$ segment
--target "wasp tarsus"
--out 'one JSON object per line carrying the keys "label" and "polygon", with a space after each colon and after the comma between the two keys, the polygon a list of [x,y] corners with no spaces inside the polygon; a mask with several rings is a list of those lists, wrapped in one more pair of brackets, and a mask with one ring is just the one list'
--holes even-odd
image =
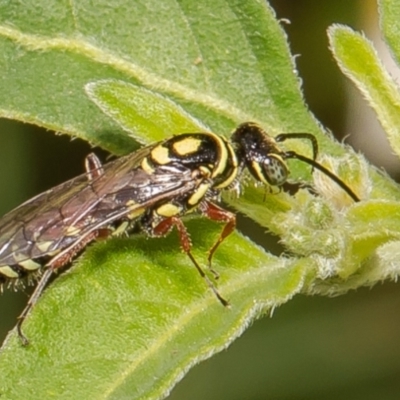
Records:
{"label": "wasp tarsus", "polygon": [[[181,247],[220,302],[225,306],[230,305],[218,291],[214,284],[192,255],[190,237],[181,219],[186,214],[196,211],[212,220],[226,224],[209,252],[208,259],[209,268],[217,279],[219,275],[212,267],[212,259],[219,246],[233,231],[236,225],[236,215],[217,205],[221,191],[236,188],[244,169],[248,170],[254,179],[267,185],[281,187],[287,180],[289,172],[285,159],[295,158],[323,172],[334,181],[355,201],[360,200],[347,185],[335,175],[317,162],[318,144],[314,136],[307,133],[282,134],[273,139],[255,123],[247,122],[239,126],[233,133],[230,141],[211,132],[187,133],[175,136],[103,165],[94,154],[90,154],[85,161],[86,173],[79,176],[39,195],[4,216],[0,221],[0,283],[20,282],[23,277],[42,274],[37,286],[26,307],[18,319],[17,330],[22,342],[27,345],[28,341],[22,331],[22,324],[42,292],[53,272],[67,265],[93,240],[133,231],[142,230],[151,236],[164,236],[175,227],[178,232]],[[277,144],[288,139],[305,139],[311,142],[313,153],[312,159],[291,151],[282,151]]]}

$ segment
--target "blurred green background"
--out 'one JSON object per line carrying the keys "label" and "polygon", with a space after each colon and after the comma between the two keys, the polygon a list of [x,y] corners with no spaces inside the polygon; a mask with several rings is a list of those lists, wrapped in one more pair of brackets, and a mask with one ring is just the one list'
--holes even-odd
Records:
{"label": "blurred green background", "polygon": [[[386,282],[371,289],[362,289],[337,298],[326,298],[298,296],[275,312],[272,318],[267,317],[257,322],[226,351],[194,368],[173,391],[169,398],[174,400],[191,399],[294,399],[400,399],[400,349],[398,345],[400,334],[400,285]],[[341,140],[345,138],[377,165],[386,169],[395,179],[399,178],[400,168],[383,141],[379,147],[376,139],[379,126],[359,95],[349,86],[336,65],[328,49],[326,30],[331,23],[346,24],[372,38],[377,32],[378,19],[375,0],[346,1],[286,0],[270,0],[288,35],[292,50],[301,76],[306,100],[315,116]],[[0,155],[3,163],[0,169],[0,185],[3,189],[0,201],[0,215],[4,213],[36,194],[82,172],[84,156],[91,150],[87,144],[31,126],[11,121],[0,120]],[[17,293],[6,291],[0,298],[0,340],[15,325],[16,317],[28,299],[30,290]],[[367,136],[366,125],[374,136]],[[362,145],[372,144],[371,149]]]}

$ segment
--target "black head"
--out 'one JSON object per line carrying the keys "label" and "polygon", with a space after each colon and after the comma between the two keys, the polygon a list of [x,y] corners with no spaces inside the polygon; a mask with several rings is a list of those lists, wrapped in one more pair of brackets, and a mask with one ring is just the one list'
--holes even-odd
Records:
{"label": "black head", "polygon": [[284,153],[278,147],[276,141],[265,132],[261,127],[254,123],[248,122],[240,125],[234,132],[231,139],[235,147],[240,163],[247,168],[256,180],[274,186],[279,186],[285,183],[289,175],[289,171],[283,157]]}
{"label": "black head", "polygon": [[[284,133],[273,138],[257,124],[251,122],[247,122],[242,124],[233,132],[231,140],[235,147],[235,151],[242,169],[246,167],[257,181],[274,186],[281,186],[286,182],[289,174],[289,170],[285,160],[290,158],[299,160],[308,164],[322,172],[335,182],[356,202],[360,201],[357,195],[336,175],[316,161],[318,150],[318,144],[316,138],[311,133]],[[311,143],[313,151],[313,157],[312,159],[292,151],[283,151],[278,147],[278,143],[288,139],[306,139]]]}

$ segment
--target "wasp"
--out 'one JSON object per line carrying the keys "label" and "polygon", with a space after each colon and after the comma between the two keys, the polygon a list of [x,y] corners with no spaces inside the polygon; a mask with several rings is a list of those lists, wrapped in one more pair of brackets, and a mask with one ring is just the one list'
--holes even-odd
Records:
{"label": "wasp", "polygon": [[[26,307],[18,319],[17,330],[23,344],[29,343],[22,331],[22,323],[40,296],[52,274],[69,264],[88,244],[99,238],[105,238],[129,232],[138,227],[151,237],[164,236],[173,228],[177,229],[181,247],[217,298],[225,306],[229,305],[191,253],[190,237],[182,221],[182,217],[195,211],[212,220],[225,223],[221,233],[209,252],[208,259],[210,268],[213,255],[221,243],[235,229],[236,216],[218,205],[221,191],[234,188],[239,182],[244,170],[248,170],[256,181],[272,186],[281,186],[287,181],[289,170],[285,160],[293,158],[309,164],[331,178],[355,201],[360,200],[347,185],[329,170],[317,162],[318,145],[314,135],[306,133],[285,133],[272,138],[257,124],[248,122],[240,125],[235,129],[229,140],[210,132],[184,133],[154,144],[103,165],[93,153],[88,156],[85,163],[85,173],[39,195],[11,211],[0,220],[0,285],[19,284],[25,278],[37,280],[37,285]],[[288,139],[305,139],[310,141],[313,149],[313,159],[309,158],[292,151],[283,151],[278,144]]]}

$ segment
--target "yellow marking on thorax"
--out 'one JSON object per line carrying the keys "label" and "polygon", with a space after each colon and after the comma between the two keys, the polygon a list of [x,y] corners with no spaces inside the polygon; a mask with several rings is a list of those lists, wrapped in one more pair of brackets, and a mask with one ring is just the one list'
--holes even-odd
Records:
{"label": "yellow marking on thorax", "polygon": [[0,268],[0,273],[7,277],[8,278],[17,278],[19,277],[18,273],[11,268],[12,267],[7,266],[3,266],[1,267]]}
{"label": "yellow marking on thorax", "polygon": [[212,174],[212,178],[214,178],[219,175],[223,173],[223,172],[226,167],[228,160],[228,153],[227,146],[229,146],[229,144],[224,140],[215,134],[209,133],[210,137],[211,135],[217,143],[218,147],[220,150],[219,158],[217,161],[217,165]]}
{"label": "yellow marking on thorax", "polygon": [[150,165],[148,157],[146,157],[142,160],[141,167],[142,169],[149,174],[151,174],[156,170]]}
{"label": "yellow marking on thorax", "polygon": [[191,206],[194,206],[198,204],[203,198],[210,187],[212,185],[209,183],[203,183],[201,184],[200,184],[196,191],[192,194],[188,200],[188,204]]}
{"label": "yellow marking on thorax", "polygon": [[219,163],[217,169],[214,171],[213,176],[214,177],[220,174],[223,174],[229,163],[232,170],[231,174],[222,182],[214,186],[217,189],[222,189],[228,187],[236,179],[238,171],[238,167],[239,163],[235,152],[233,148],[227,141],[220,137],[216,136],[218,138],[221,151]]}
{"label": "yellow marking on thorax", "polygon": [[230,176],[225,180],[218,185],[215,185],[214,188],[217,189],[223,189],[227,187],[233,183],[237,176],[238,169],[239,168],[235,167]]}
{"label": "yellow marking on thorax", "polygon": [[176,205],[169,203],[167,203],[157,208],[156,213],[161,216],[166,217],[170,217],[178,215],[182,210],[182,208]]}
{"label": "yellow marking on thorax", "polygon": [[191,137],[188,137],[176,142],[173,144],[173,148],[176,153],[180,155],[187,155],[193,153],[194,153],[198,150],[201,145],[202,141],[199,139]]}
{"label": "yellow marking on thorax", "polygon": [[169,156],[169,150],[165,147],[162,145],[157,145],[151,152],[151,156],[154,161],[161,165],[163,165],[167,164],[171,162],[171,160]]}

